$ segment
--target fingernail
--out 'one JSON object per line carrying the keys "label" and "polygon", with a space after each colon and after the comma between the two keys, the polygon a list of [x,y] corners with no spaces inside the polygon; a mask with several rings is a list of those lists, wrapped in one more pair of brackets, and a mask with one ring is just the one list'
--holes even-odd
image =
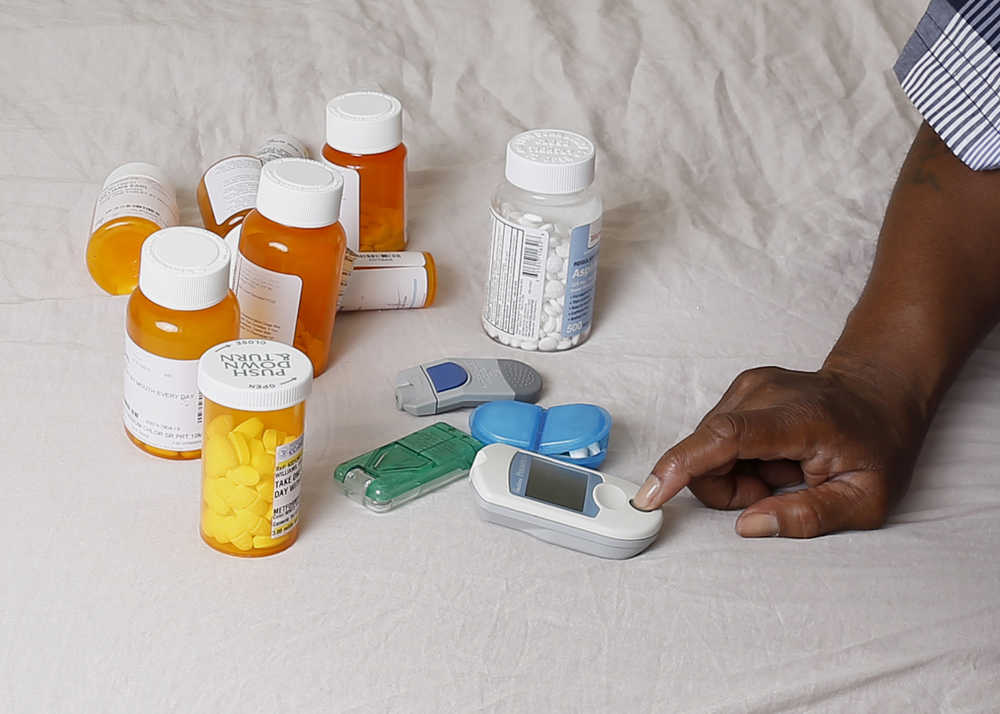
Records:
{"label": "fingernail", "polygon": [[738,534],[744,537],[769,537],[778,535],[779,531],[779,524],[775,515],[770,513],[749,513],[741,516],[737,521],[736,526],[736,530]]}
{"label": "fingernail", "polygon": [[633,498],[632,503],[634,507],[640,510],[652,510],[652,501],[654,497],[661,488],[661,483],[658,477],[651,474],[647,479]]}

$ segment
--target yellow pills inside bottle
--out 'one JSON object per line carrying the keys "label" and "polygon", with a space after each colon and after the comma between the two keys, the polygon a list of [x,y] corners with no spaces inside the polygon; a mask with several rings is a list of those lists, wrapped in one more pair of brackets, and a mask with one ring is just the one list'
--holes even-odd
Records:
{"label": "yellow pills inside bottle", "polygon": [[201,357],[198,367],[198,386],[204,398],[204,432],[202,450],[201,538],[219,552],[246,557],[260,557],[279,552],[291,546],[298,534],[306,401],[312,385],[312,363],[302,351],[274,341],[249,339],[227,342],[210,349]]}

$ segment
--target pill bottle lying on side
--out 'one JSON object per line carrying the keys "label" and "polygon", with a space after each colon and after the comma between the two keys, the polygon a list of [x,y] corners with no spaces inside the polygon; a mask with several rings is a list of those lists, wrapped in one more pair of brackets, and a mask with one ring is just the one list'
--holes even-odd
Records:
{"label": "pill bottle lying on side", "polygon": [[134,291],[138,281],[140,252],[143,242],[155,231],[179,224],[179,214],[175,189],[162,169],[152,164],[133,162],[121,166],[108,175],[96,200],[86,255],[88,271],[99,287],[114,295],[123,295]]}
{"label": "pill bottle lying on side", "polygon": [[292,347],[270,340],[234,340],[212,348],[201,357],[198,369],[198,385],[204,397],[205,420],[202,467],[201,537],[210,547],[232,556],[259,557],[279,552],[291,546],[298,534],[306,401],[312,387],[312,365],[307,355]]}
{"label": "pill bottle lying on side", "polygon": [[553,351],[570,349],[587,340],[591,330],[602,219],[602,200],[592,185],[594,177],[595,149],[592,142],[579,134],[560,130],[532,130],[513,137],[507,145],[506,180],[495,191],[491,204],[492,225],[489,267],[482,318],[484,329],[491,338],[502,344],[527,350]]}
{"label": "pill bottle lying on side", "polygon": [[229,251],[222,239],[203,229],[191,227],[171,227],[155,232],[143,244],[138,287],[129,299],[126,310],[125,363],[123,393],[123,421],[126,433],[136,446],[150,454],[170,459],[195,459],[200,455],[202,427],[202,403],[197,384],[197,361],[208,348],[238,337],[240,315],[235,295],[228,288]]}

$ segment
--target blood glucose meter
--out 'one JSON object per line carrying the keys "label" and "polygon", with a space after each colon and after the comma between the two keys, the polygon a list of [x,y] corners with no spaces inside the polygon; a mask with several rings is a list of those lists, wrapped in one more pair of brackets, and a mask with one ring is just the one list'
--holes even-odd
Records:
{"label": "blood glucose meter", "polygon": [[470,479],[475,492],[479,515],[485,520],[523,531],[547,542],[605,558],[624,559],[638,554],[656,539],[662,524],[662,512],[658,509],[647,513],[631,506],[631,499],[639,489],[636,484],[585,468],[503,444],[489,444],[478,452],[470,472]]}

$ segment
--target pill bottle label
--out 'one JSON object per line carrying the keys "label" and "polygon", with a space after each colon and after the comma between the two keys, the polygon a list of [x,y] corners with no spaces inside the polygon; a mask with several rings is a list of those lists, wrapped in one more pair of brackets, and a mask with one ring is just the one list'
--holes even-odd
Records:
{"label": "pill bottle label", "polygon": [[144,350],[126,334],[125,343],[125,366],[123,392],[123,422],[128,431],[141,442],[156,448],[179,451],[196,451],[201,448],[203,412],[203,401],[197,386],[198,360],[178,360],[164,358]]}
{"label": "pill bottle label", "polygon": [[308,148],[296,138],[288,135],[277,135],[269,138],[254,151],[254,155],[264,163],[281,158],[308,158]]}
{"label": "pill bottle label", "polygon": [[337,165],[324,158],[323,162],[340,173],[344,182],[339,220],[345,232],[347,241],[347,248],[359,252],[360,238],[360,174],[354,169]]}
{"label": "pill bottle label", "polygon": [[541,312],[544,300],[544,288],[545,268],[548,257],[549,231],[527,228],[511,223],[500,217],[495,211],[491,211],[492,235],[483,319],[496,329],[512,336],[534,340],[538,339]]}
{"label": "pill bottle label", "polygon": [[256,202],[256,196],[263,163],[260,159],[248,156],[237,156],[221,160],[212,166],[204,175],[204,184],[216,223],[222,225],[231,217],[240,211],[253,208]]}
{"label": "pill bottle label", "polygon": [[275,450],[274,494],[273,499],[273,516],[271,526],[271,538],[277,538],[285,534],[297,525],[299,518],[303,441],[303,436],[300,436],[291,443],[279,446]]}
{"label": "pill bottle label", "polygon": [[109,221],[126,216],[143,218],[151,221],[161,228],[177,225],[179,221],[179,213],[175,196],[172,190],[152,178],[141,175],[126,175],[104,185],[96,201],[92,223],[91,232],[95,231],[101,226]]}
{"label": "pill bottle label", "polygon": [[585,332],[590,326],[593,314],[595,290],[602,221],[599,219],[593,223],[577,226],[571,231],[566,282],[564,313],[561,334],[568,339]]}
{"label": "pill bottle label", "polygon": [[340,309],[347,311],[358,310],[420,308],[427,302],[428,286],[427,271],[425,267],[359,268],[357,262],[343,295]]}
{"label": "pill bottle label", "polygon": [[302,277],[273,271],[257,265],[241,254],[237,263],[236,276],[236,293],[240,308],[240,338],[269,339],[291,345],[293,342],[302,289]]}

